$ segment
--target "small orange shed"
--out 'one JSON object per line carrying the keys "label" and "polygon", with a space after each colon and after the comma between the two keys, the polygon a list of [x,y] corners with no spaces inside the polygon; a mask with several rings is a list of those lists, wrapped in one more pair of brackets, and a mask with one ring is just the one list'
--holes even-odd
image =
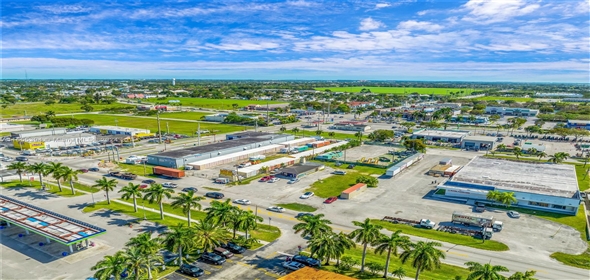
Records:
{"label": "small orange shed", "polygon": [[367,188],[367,185],[363,183],[359,183],[343,191],[342,192],[340,196],[341,199],[350,199],[354,197],[359,194]]}

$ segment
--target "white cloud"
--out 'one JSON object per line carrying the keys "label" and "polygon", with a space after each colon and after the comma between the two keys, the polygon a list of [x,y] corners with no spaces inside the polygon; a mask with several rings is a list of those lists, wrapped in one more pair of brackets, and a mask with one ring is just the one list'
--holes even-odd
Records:
{"label": "white cloud", "polygon": [[93,10],[90,7],[81,5],[45,5],[41,6],[36,6],[37,9],[45,11],[56,14],[71,13],[82,13],[87,12]]}
{"label": "white cloud", "polygon": [[375,20],[374,20],[370,17],[362,20],[360,24],[359,30],[366,31],[371,30],[378,29],[385,26],[382,22]]}
{"label": "white cloud", "polygon": [[391,4],[387,3],[379,3],[377,4],[376,4],[374,9],[376,10],[379,9],[386,8],[391,6]]}
{"label": "white cloud", "polygon": [[435,32],[441,30],[443,27],[440,25],[433,23],[424,21],[420,21],[410,20],[409,21],[405,21],[398,24],[397,28],[399,29],[406,30],[421,30],[429,32]]}
{"label": "white cloud", "polygon": [[516,17],[526,15],[531,13],[540,8],[540,5],[535,3],[530,3],[524,0],[497,0],[493,1],[485,0],[471,0],[461,7],[469,13],[463,18],[463,20],[481,24],[487,24],[506,21]]}
{"label": "white cloud", "polygon": [[225,43],[216,45],[214,44],[206,44],[205,47],[226,51],[257,51],[273,49],[280,47],[280,45],[276,43],[272,42],[258,42],[258,43],[243,41],[244,42],[230,43]]}

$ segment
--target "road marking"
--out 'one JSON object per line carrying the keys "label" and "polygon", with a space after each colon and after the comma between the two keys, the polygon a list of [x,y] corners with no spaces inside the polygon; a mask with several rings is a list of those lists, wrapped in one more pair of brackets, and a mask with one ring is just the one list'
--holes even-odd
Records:
{"label": "road marking", "polygon": [[252,267],[252,265],[241,262],[237,262],[238,264],[244,266],[248,267]]}
{"label": "road marking", "polygon": [[452,252],[448,252],[446,253],[451,254],[459,256],[468,257],[468,254],[458,253],[454,252],[450,251]]}
{"label": "road marking", "polygon": [[275,252],[277,251],[273,252],[265,256],[264,258],[267,259],[274,257],[276,254],[277,256],[277,252]]}
{"label": "road marking", "polygon": [[206,270],[204,271],[206,275],[209,275],[213,273],[211,272]]}
{"label": "road marking", "polygon": [[530,268],[532,269],[528,269],[526,270],[541,272],[546,274],[550,273],[544,270],[536,269],[537,268],[534,269]]}

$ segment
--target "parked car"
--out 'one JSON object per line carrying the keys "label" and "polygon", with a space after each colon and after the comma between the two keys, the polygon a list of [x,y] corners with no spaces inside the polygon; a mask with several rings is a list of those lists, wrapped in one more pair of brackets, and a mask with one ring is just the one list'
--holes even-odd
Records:
{"label": "parked car", "polygon": [[313,196],[314,196],[314,192],[306,192],[299,197],[302,199],[307,199]]}
{"label": "parked car", "polygon": [[228,250],[222,247],[218,247],[214,249],[213,252],[214,253],[225,258],[226,259],[228,259],[234,256],[235,255]]}
{"label": "parked car", "polygon": [[276,177],[273,176],[266,176],[262,177],[259,181],[260,182],[267,182],[273,179],[274,178]]}
{"label": "parked car", "polygon": [[77,170],[83,173],[88,173],[89,171],[89,169],[87,169],[81,168],[83,169],[79,169]]}
{"label": "parked car", "polygon": [[237,254],[241,254],[245,252],[246,250],[245,248],[238,245],[232,242],[228,242],[227,244],[223,244],[222,247],[227,249],[232,252]]}
{"label": "parked car", "polygon": [[140,184],[139,188],[142,189],[146,189],[150,186],[147,184]]}
{"label": "parked car", "polygon": [[19,156],[14,159],[17,161],[22,161],[20,162],[28,161],[28,158],[23,156]]}
{"label": "parked car", "polygon": [[297,219],[299,219],[305,216],[313,216],[315,215],[311,213],[301,212],[303,213],[299,213],[294,217]]}
{"label": "parked car", "polygon": [[204,270],[194,265],[187,264],[185,263],[179,268],[180,273],[193,277],[199,277],[203,275],[204,275]]}
{"label": "parked car", "polygon": [[216,265],[220,265],[226,262],[225,258],[222,257],[214,253],[210,252],[206,252],[201,255],[200,259],[203,261],[215,264]]}
{"label": "parked car", "polygon": [[219,192],[209,192],[204,195],[207,197],[208,197],[216,199],[220,199],[224,198],[224,194],[223,194]]}
{"label": "parked car", "polygon": [[275,212],[277,212],[281,213],[285,211],[286,210],[282,207],[276,206],[270,206],[272,207],[268,207],[267,210]]}
{"label": "parked car", "polygon": [[319,260],[305,256],[301,255],[295,255],[292,259],[292,260],[303,264],[307,266],[314,267],[319,267],[321,266],[321,262]]}
{"label": "parked car", "polygon": [[98,168],[95,167],[87,169],[92,172],[98,172],[101,170]]}
{"label": "parked car", "polygon": [[333,196],[334,197],[330,197],[325,200],[324,203],[329,204],[333,203],[334,202],[338,199],[337,197]]}
{"label": "parked car", "polygon": [[177,184],[170,182],[166,182],[162,184],[163,187],[168,188],[177,188],[178,186]]}
{"label": "parked car", "polygon": [[353,169],[355,166],[355,164],[349,164],[347,168],[348,169]]}
{"label": "parked car", "polygon": [[296,271],[300,269],[306,266],[298,262],[292,261],[289,262],[285,262],[281,265],[285,268]]}
{"label": "parked car", "polygon": [[507,213],[509,217],[514,218],[520,218],[520,213],[516,211],[508,211]]}
{"label": "parked car", "polygon": [[279,181],[280,179],[281,178],[274,177],[267,182],[269,183],[274,183]]}
{"label": "parked car", "polygon": [[294,178],[290,180],[289,179],[288,184],[293,184],[298,182],[301,180],[298,178]]}
{"label": "parked car", "polygon": [[196,192],[198,191],[196,187],[187,187],[182,189],[183,192],[187,192],[191,191]]}
{"label": "parked car", "polygon": [[145,180],[143,180],[142,183],[149,184],[153,184],[157,182],[155,180],[147,179]]}
{"label": "parked car", "polygon": [[332,173],[332,174],[339,175],[346,175],[346,172],[344,171],[337,170],[333,172]]}
{"label": "parked car", "polygon": [[245,199],[237,199],[233,201],[235,202],[233,203],[244,205],[249,205],[252,203],[249,200]]}

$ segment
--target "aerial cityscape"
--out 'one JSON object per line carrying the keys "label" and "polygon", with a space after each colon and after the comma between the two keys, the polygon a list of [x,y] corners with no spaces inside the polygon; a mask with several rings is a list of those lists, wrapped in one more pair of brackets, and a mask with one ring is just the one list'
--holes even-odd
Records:
{"label": "aerial cityscape", "polygon": [[272,279],[293,280],[324,279],[479,279],[483,280],[590,279],[590,1],[505,0],[501,1],[305,1],[197,1],[187,0],[137,1],[15,1],[2,1],[2,76],[0,92],[0,279]]}

